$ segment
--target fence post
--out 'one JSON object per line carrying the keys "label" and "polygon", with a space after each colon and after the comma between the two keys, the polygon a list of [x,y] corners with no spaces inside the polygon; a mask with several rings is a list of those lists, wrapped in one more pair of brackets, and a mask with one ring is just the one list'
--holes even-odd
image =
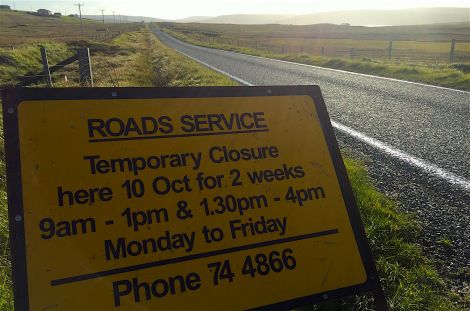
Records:
{"label": "fence post", "polygon": [[456,39],[452,39],[451,47],[450,52],[449,59],[450,63],[453,63],[454,61],[454,56],[456,41]]}
{"label": "fence post", "polygon": [[303,46],[301,46],[300,49],[300,55],[303,55]]}
{"label": "fence post", "polygon": [[354,56],[354,48],[350,48],[350,57],[353,58]]}
{"label": "fence post", "polygon": [[393,41],[389,41],[388,56],[389,59],[391,59],[392,55],[392,49]]}
{"label": "fence post", "polygon": [[43,72],[46,78],[47,84],[50,87],[52,87],[52,81],[49,67],[46,49],[43,47],[40,48],[42,61],[43,67]]}
{"label": "fence post", "polygon": [[88,84],[88,82],[92,88],[93,86],[93,79],[91,65],[89,50],[89,48],[80,48],[77,52],[78,61],[79,69],[79,78],[80,84]]}
{"label": "fence post", "polygon": [[325,54],[325,48],[323,47],[321,47],[321,55],[324,56]]}

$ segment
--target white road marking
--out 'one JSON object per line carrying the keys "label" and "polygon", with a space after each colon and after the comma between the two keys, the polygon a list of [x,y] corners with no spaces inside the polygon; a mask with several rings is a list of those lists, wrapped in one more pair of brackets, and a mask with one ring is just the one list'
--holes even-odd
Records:
{"label": "white road marking", "polygon": [[454,185],[458,186],[469,192],[470,190],[470,181],[436,166],[435,165],[424,160],[410,155],[398,149],[380,141],[339,123],[331,120],[332,125],[338,130],[351,136],[362,142],[363,142],[385,153],[390,156],[397,158],[413,166],[421,169],[429,174],[439,177]]}
{"label": "white road marking", "polygon": [[[338,130],[351,136],[362,142],[367,144],[383,152],[392,157],[397,158],[406,163],[422,170],[431,175],[441,178],[451,184],[459,187],[466,191],[470,191],[470,182],[464,178],[447,171],[427,161],[408,154],[396,148],[344,125],[333,120],[331,120],[332,126]],[[178,52],[187,57],[211,69],[223,74],[244,85],[250,86],[254,86],[254,84],[235,76],[195,58],[183,52],[179,51]]]}

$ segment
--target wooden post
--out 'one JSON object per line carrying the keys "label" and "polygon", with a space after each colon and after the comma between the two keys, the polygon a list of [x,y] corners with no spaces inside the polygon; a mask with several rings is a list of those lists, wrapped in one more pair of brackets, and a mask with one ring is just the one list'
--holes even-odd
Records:
{"label": "wooden post", "polygon": [[456,41],[456,39],[452,39],[451,47],[450,52],[449,59],[450,63],[453,63],[454,61],[454,56]]}
{"label": "wooden post", "polygon": [[391,59],[392,55],[392,49],[393,41],[389,41],[388,56],[389,59]]}
{"label": "wooden post", "polygon": [[285,46],[283,43],[282,48],[282,54],[285,54]]}
{"label": "wooden post", "polygon": [[350,48],[350,57],[353,58],[354,56],[354,48]]}
{"label": "wooden post", "polygon": [[303,55],[303,46],[301,46],[300,49],[300,55]]}
{"label": "wooden post", "polygon": [[89,48],[80,48],[77,52],[78,61],[79,69],[79,78],[80,84],[84,85],[85,84],[89,84],[92,88],[93,86],[93,79],[91,65],[89,50]]}
{"label": "wooden post", "polygon": [[325,54],[325,48],[323,47],[321,47],[321,55],[324,56]]}
{"label": "wooden post", "polygon": [[45,76],[46,80],[48,86],[51,87],[53,86],[52,83],[51,75],[49,67],[46,49],[43,47],[40,48],[42,61],[43,67],[43,72]]}

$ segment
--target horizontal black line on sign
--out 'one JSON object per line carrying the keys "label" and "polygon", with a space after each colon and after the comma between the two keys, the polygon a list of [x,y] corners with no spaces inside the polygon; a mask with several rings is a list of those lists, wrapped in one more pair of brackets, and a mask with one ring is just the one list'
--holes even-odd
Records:
{"label": "horizontal black line on sign", "polygon": [[260,242],[246,245],[211,251],[203,253],[156,261],[114,269],[107,270],[86,274],[69,277],[53,280],[51,282],[51,286],[61,285],[71,283],[107,276],[123,273],[167,265],[205,258],[247,250],[285,243],[336,234],[339,232],[337,228],[328,230],[312,233],[290,237],[268,241]]}
{"label": "horizontal black line on sign", "polygon": [[268,132],[270,129],[257,129],[255,130],[231,131],[223,132],[219,132],[197,133],[183,134],[179,134],[160,136],[149,136],[127,137],[105,138],[94,139],[90,139],[89,142],[100,142],[119,141],[134,140],[153,139],[176,138],[186,137],[201,136],[227,135],[232,134],[244,134],[249,133]]}

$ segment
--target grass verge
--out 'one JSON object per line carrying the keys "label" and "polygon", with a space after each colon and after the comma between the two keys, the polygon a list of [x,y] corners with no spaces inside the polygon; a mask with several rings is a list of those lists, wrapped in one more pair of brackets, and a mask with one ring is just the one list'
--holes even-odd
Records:
{"label": "grass verge", "polygon": [[0,130],[0,310],[13,310],[12,284],[10,274],[11,276],[11,267],[9,253],[9,248],[8,221],[6,187],[6,180],[4,155],[3,115],[0,108],[0,121],[1,125]]}
{"label": "grass verge", "polygon": [[232,45],[200,41],[188,35],[165,28],[161,29],[168,34],[183,41],[196,45],[220,49],[258,56],[323,67],[373,75],[429,84],[470,91],[470,72],[467,64],[454,64],[435,69],[431,65],[409,64],[400,64],[365,58],[358,60],[353,60],[346,58],[315,56],[303,54],[279,54],[246,47],[241,47]]}
{"label": "grass verge", "polygon": [[[368,238],[388,301],[392,310],[463,310],[463,306],[460,306],[455,302],[459,299],[446,289],[445,280],[440,277],[432,262],[424,255],[420,246],[414,242],[419,235],[420,229],[419,224],[409,215],[399,212],[394,203],[376,190],[368,177],[363,165],[354,160],[348,159],[345,162]],[[360,310],[369,305],[365,300],[356,299]],[[347,304],[352,302],[346,300]]]}
{"label": "grass verge", "polygon": [[138,63],[140,68],[139,72],[145,72],[144,77],[144,81],[140,81],[146,85],[159,86],[212,86],[235,85],[234,81],[227,77],[205,67],[169,48],[162,44],[150,31],[146,31],[144,39],[143,51]]}
{"label": "grass verge", "polygon": [[41,60],[40,47],[45,47],[48,53],[49,62],[51,65],[59,62],[73,55],[73,52],[69,46],[63,43],[43,43],[40,42],[27,45],[24,45],[14,50],[2,48],[0,48],[0,85],[11,84],[18,83],[21,76],[26,76],[33,75],[42,71],[42,65]]}

